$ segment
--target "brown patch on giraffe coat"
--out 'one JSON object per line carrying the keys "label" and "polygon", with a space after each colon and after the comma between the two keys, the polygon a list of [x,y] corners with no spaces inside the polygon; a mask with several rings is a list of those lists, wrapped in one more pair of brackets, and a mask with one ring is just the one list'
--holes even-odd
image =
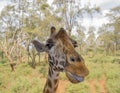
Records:
{"label": "brown patch on giraffe coat", "polygon": [[55,79],[54,82],[55,85],[58,81],[58,79]]}
{"label": "brown patch on giraffe coat", "polygon": [[48,89],[44,92],[46,93],[50,93],[50,91]]}
{"label": "brown patch on giraffe coat", "polygon": [[51,70],[49,68],[49,74],[50,78],[52,75],[51,74]]}
{"label": "brown patch on giraffe coat", "polygon": [[56,63],[57,66],[58,64],[58,60],[57,59],[55,63]]}
{"label": "brown patch on giraffe coat", "polygon": [[60,75],[57,73],[56,76],[57,77]]}
{"label": "brown patch on giraffe coat", "polygon": [[58,83],[57,83],[54,89],[54,91],[56,91],[58,87]]}
{"label": "brown patch on giraffe coat", "polygon": [[55,88],[54,86],[54,91],[56,91],[58,87],[58,83],[59,81],[60,80],[56,79],[54,81]]}
{"label": "brown patch on giraffe coat", "polygon": [[48,85],[51,89],[52,88],[52,84],[50,79],[48,79]]}

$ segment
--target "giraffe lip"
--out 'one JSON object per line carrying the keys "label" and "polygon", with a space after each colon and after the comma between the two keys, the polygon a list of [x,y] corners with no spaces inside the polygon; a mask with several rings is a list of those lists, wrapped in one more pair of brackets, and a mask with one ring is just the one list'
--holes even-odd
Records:
{"label": "giraffe lip", "polygon": [[84,81],[84,77],[75,75],[75,74],[68,72],[69,75],[79,82],[80,82]]}

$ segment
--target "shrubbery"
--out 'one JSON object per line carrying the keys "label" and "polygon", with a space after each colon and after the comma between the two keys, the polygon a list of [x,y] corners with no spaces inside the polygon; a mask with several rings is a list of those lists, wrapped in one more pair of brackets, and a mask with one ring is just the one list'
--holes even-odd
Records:
{"label": "shrubbery", "polygon": [[[16,66],[16,70],[13,72],[11,72],[11,70],[8,64],[0,63],[0,93],[42,93],[45,83],[45,78],[47,77],[48,65],[47,63],[43,62],[41,62],[39,66],[36,66],[36,69],[31,68],[31,66],[26,63],[22,63]],[[114,57],[108,56],[110,57],[104,57],[99,55],[92,58],[86,57],[84,57],[87,66],[90,71],[90,73],[87,77],[85,81],[79,84],[75,84],[69,83],[66,87],[65,93],[90,93],[90,85],[89,81],[92,80],[97,80],[96,84],[95,85],[96,91],[97,93],[101,93],[100,84],[99,80],[101,80],[104,75],[106,78],[106,88],[108,92],[109,93],[118,93],[120,92],[120,88],[119,84],[120,80],[120,66],[118,62],[112,62],[118,57]],[[62,74],[61,72],[60,79],[63,80],[68,80],[63,72]],[[98,60],[99,58],[99,62]],[[95,61],[96,60],[98,61]]]}

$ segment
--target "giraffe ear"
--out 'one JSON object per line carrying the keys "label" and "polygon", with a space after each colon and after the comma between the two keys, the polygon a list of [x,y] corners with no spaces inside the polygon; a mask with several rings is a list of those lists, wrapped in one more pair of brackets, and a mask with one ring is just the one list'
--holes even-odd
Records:
{"label": "giraffe ear", "polygon": [[74,47],[78,47],[78,45],[77,41],[76,41],[71,38],[70,39]]}
{"label": "giraffe ear", "polygon": [[32,42],[38,52],[47,52],[48,50],[46,46],[42,43],[38,42],[40,41],[34,40]]}
{"label": "giraffe ear", "polygon": [[53,26],[52,25],[50,32],[51,30],[50,35],[51,36],[53,36],[56,32],[56,28]]}

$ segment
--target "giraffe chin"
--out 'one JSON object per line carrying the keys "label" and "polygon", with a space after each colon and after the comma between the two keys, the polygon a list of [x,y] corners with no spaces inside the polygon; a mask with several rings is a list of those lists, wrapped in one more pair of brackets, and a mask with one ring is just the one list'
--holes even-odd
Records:
{"label": "giraffe chin", "polygon": [[70,82],[75,83],[79,83],[84,81],[84,77],[80,76],[78,76],[69,72],[66,72],[66,75],[70,81]]}

